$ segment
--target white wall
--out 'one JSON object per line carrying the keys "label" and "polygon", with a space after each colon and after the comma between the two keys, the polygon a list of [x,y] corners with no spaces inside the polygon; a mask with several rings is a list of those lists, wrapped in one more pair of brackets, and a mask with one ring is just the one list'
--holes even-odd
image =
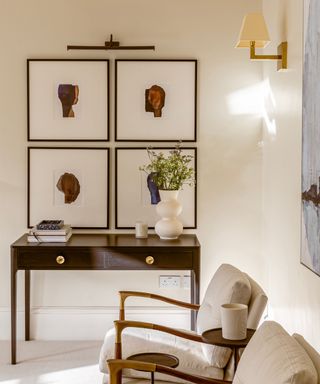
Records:
{"label": "white wall", "polygon": [[[0,338],[9,338],[10,268],[9,245],[26,230],[26,190],[27,180],[26,157],[27,149],[26,58],[195,58],[199,60],[198,94],[199,157],[198,192],[198,227],[197,234],[202,246],[202,291],[221,262],[229,262],[247,271],[260,282],[262,276],[260,264],[261,232],[261,150],[258,144],[261,139],[261,120],[252,107],[262,75],[260,63],[249,63],[248,52],[234,49],[243,15],[260,9],[262,1],[242,0],[163,0],[159,2],[147,0],[27,0],[2,0],[0,18],[1,47],[0,76],[0,125],[1,129],[0,152],[0,237]],[[100,338],[104,330],[111,322],[117,302],[117,289],[130,289],[158,291],[158,273],[134,272],[86,272],[72,271],[59,273],[59,284],[57,284],[57,272],[33,272],[32,303],[34,307],[32,334],[44,338],[62,338],[79,324],[79,313],[83,314],[82,320],[83,332],[76,333],[77,338]],[[66,51],[66,44],[102,44],[111,33],[124,44],[156,44],[156,52],[96,52]],[[23,310],[22,272],[19,272],[19,309]],[[165,292],[182,299],[187,299],[187,292],[183,290]],[[183,323],[187,317],[180,312],[176,315]],[[113,99],[111,109],[112,114],[111,131],[113,141]],[[144,312],[143,302],[134,302]],[[92,328],[92,321],[99,325]]]}
{"label": "white wall", "polygon": [[283,324],[288,331],[302,333],[316,348],[320,349],[320,330],[318,325],[320,321],[320,278],[300,264],[300,229],[301,171],[302,104],[302,74],[303,0],[264,0],[263,8],[273,44],[266,51],[275,51],[278,42],[288,40],[289,53],[288,64],[289,70],[283,73],[278,73],[275,69],[276,63],[265,63],[264,68],[264,79],[270,81],[271,90],[276,104],[274,108],[267,108],[269,116],[275,118],[276,128],[276,134],[271,134],[265,126],[263,168],[263,215],[264,219],[263,232],[263,262],[265,267],[270,301],[270,315],[276,320]]}

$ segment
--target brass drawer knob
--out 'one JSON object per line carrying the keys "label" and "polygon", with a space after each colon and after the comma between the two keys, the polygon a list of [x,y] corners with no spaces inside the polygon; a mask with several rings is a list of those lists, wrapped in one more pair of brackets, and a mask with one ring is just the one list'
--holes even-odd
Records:
{"label": "brass drawer knob", "polygon": [[56,262],[61,265],[62,264],[66,261],[65,260],[64,256],[59,255],[59,256],[56,257]]}
{"label": "brass drawer knob", "polygon": [[147,264],[152,265],[154,262],[154,258],[151,256],[147,256],[145,260]]}

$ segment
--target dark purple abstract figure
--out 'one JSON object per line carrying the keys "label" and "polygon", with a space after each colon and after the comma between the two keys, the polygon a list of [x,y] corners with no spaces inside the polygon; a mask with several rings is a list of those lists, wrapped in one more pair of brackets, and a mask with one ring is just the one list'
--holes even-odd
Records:
{"label": "dark purple abstract figure", "polygon": [[158,204],[161,201],[160,196],[158,188],[155,183],[154,184],[153,177],[154,173],[150,173],[147,178],[147,183],[150,194],[151,200],[151,204],[154,205]]}
{"label": "dark purple abstract figure", "polygon": [[61,102],[62,106],[63,117],[75,117],[74,112],[72,108],[73,105],[77,104],[78,100],[79,93],[79,89],[78,85],[66,84],[60,84],[58,88],[58,96]]}

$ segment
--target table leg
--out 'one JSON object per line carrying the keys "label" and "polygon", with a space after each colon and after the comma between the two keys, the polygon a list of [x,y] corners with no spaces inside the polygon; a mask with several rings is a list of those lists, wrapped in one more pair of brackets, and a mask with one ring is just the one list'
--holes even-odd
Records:
{"label": "table leg", "polygon": [[28,341],[30,340],[30,270],[25,270],[25,340]]}
{"label": "table leg", "polygon": [[234,350],[234,375],[236,372],[239,360],[239,352],[237,347],[235,347]]}
{"label": "table leg", "polygon": [[11,364],[16,364],[16,319],[17,311],[16,307],[17,303],[16,299],[17,295],[16,289],[17,287],[17,259],[14,250],[12,250],[11,253]]}
{"label": "table leg", "polygon": [[[194,258],[194,268],[191,272],[191,303],[194,304],[199,304],[200,298],[200,256],[198,253]],[[192,330],[196,330],[196,319],[197,315],[196,311],[191,311],[191,328]]]}

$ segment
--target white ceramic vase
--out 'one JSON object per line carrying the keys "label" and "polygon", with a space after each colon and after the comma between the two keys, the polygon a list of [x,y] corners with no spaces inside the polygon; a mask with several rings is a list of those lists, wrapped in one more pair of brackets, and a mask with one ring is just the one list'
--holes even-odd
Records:
{"label": "white ceramic vase", "polygon": [[183,230],[183,225],[177,218],[180,214],[182,210],[182,206],[177,199],[179,191],[165,190],[160,190],[160,197],[161,201],[156,205],[156,210],[161,219],[156,223],[155,227],[155,231],[161,239],[170,240],[177,239]]}

